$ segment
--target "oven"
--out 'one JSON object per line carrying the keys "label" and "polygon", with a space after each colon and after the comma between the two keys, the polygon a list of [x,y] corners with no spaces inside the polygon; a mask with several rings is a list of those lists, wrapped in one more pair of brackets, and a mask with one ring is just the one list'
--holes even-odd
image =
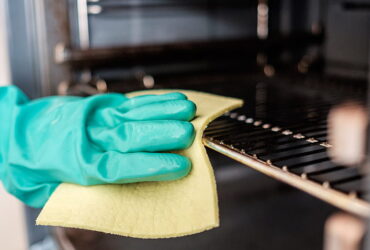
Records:
{"label": "oven", "polygon": [[[134,90],[168,88],[197,90],[245,99],[244,107],[225,114],[211,123],[202,137],[214,167],[218,187],[221,224],[220,228],[196,235],[164,240],[142,240],[72,229],[30,227],[30,239],[33,244],[47,233],[61,249],[307,249],[337,249],[334,245],[356,244],[357,248],[342,249],[366,249],[366,223],[370,211],[367,175],[366,131],[358,131],[361,126],[350,120],[331,119],[334,110],[344,110],[349,106],[364,113],[366,117],[370,54],[370,2],[365,0],[304,0],[300,1],[286,0],[105,0],[24,0],[8,2],[12,80],[32,97],[52,95],[78,95],[85,96],[108,92],[126,93]],[[356,130],[362,139],[354,141],[355,155],[364,155],[355,165],[333,160],[333,154],[339,154],[339,159],[345,158],[343,151],[334,151],[331,135],[351,141]],[[334,229],[352,227],[358,231],[356,240],[348,239]],[[33,218],[38,212],[27,208],[28,217]],[[333,126],[339,127],[337,134],[331,131]]]}

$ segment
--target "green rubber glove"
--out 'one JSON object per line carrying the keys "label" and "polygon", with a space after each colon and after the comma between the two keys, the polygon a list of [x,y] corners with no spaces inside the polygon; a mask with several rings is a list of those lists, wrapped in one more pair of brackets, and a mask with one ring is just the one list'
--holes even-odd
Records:
{"label": "green rubber glove", "polygon": [[194,117],[196,109],[195,104],[190,101],[182,93],[173,93],[161,95],[148,95],[130,98],[120,94],[105,94],[85,98],[79,97],[49,97],[31,101],[16,87],[0,87],[0,178],[8,191],[28,205],[34,207],[42,207],[58,185],[62,182],[74,183],[82,185],[92,185],[110,183],[118,184],[148,181],[164,181],[178,179],[187,175],[191,167],[191,162],[185,157],[171,153],[161,153],[165,151],[182,149],[191,145],[194,137],[194,128],[189,121]]}

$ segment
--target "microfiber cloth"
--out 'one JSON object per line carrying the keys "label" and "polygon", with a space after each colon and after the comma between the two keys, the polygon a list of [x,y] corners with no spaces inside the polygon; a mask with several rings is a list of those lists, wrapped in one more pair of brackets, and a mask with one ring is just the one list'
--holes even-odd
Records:
{"label": "microfiber cloth", "polygon": [[197,113],[195,118],[192,122],[196,130],[196,136],[194,142],[190,148],[177,152],[190,158],[192,162],[192,169],[189,175],[179,180],[163,182],[148,182],[118,185],[82,186],[64,183],[59,186],[50,198],[35,222],[39,225],[49,225],[85,229],[138,238],[164,238],[184,236],[208,230],[219,226],[218,200],[214,173],[202,142],[202,134],[208,123],[223,113],[242,105],[242,100],[200,92],[183,90],[151,90],[131,93],[130,97],[145,94],[160,94],[177,91],[183,93],[197,105]]}

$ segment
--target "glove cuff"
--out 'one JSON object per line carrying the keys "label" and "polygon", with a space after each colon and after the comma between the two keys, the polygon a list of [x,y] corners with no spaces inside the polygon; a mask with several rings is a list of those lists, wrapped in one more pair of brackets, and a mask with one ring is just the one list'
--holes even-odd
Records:
{"label": "glove cuff", "polygon": [[14,111],[17,106],[27,103],[29,100],[27,96],[18,88],[15,86],[6,86],[4,87],[0,87],[0,117],[2,118],[0,121],[0,180],[4,179],[5,172],[5,168],[8,160],[7,157],[9,145],[9,137],[13,122]]}

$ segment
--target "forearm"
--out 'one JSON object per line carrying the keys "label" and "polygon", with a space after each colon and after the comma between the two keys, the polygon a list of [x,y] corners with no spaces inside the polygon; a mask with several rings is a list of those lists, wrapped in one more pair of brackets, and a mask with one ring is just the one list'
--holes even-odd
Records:
{"label": "forearm", "polygon": [[0,118],[1,116],[0,123],[0,181],[3,177],[5,172],[5,167],[7,160],[7,151],[9,140],[9,136],[13,121],[14,113],[17,106],[27,103],[29,100],[28,98],[21,90],[14,86],[7,86],[5,87],[0,87]]}

